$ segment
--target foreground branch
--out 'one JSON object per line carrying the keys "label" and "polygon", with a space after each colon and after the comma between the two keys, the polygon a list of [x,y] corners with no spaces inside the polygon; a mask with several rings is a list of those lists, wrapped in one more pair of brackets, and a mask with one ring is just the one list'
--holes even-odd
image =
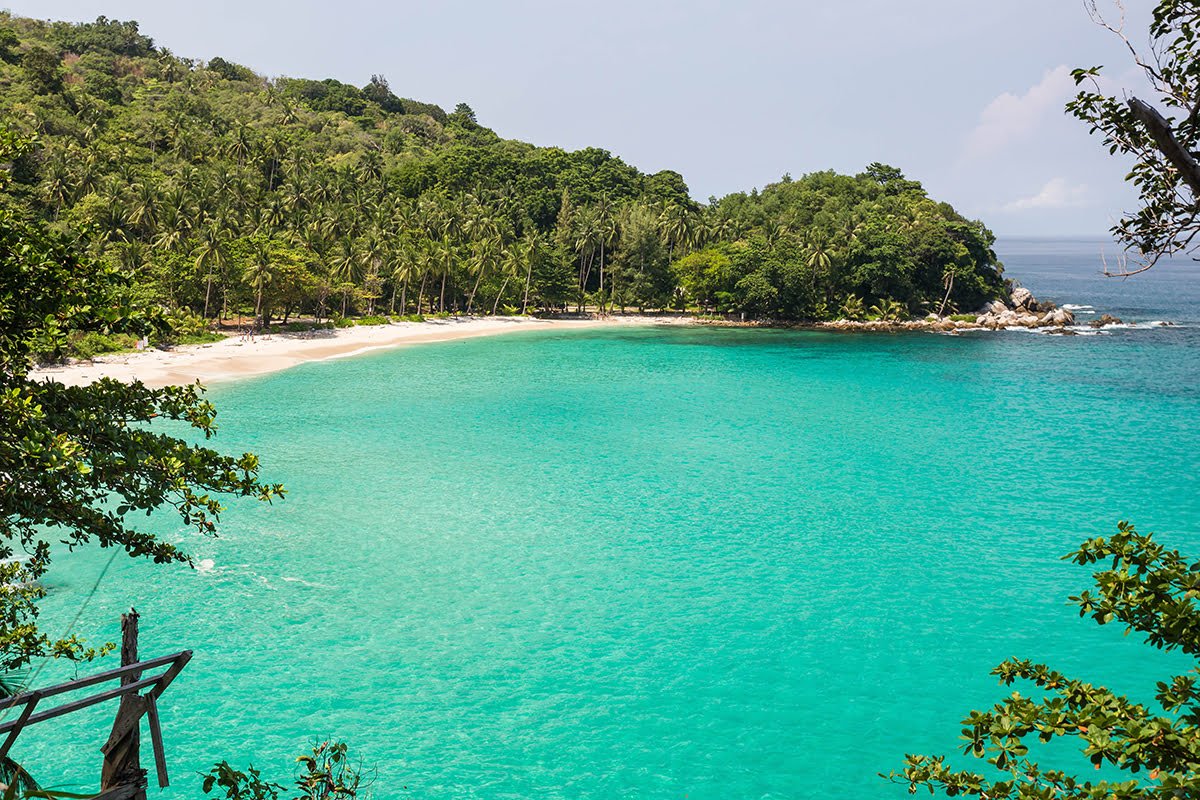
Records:
{"label": "foreground branch", "polygon": [[1200,166],[1176,139],[1167,120],[1156,110],[1144,102],[1135,97],[1127,101],[1129,107],[1136,117],[1140,120],[1154,140],[1160,152],[1168,159],[1191,189],[1194,198],[1200,198]]}

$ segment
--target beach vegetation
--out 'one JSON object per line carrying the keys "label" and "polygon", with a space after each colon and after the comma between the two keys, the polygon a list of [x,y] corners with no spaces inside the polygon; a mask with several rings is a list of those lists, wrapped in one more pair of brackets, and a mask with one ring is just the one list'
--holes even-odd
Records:
{"label": "beach vegetation", "polygon": [[1129,258],[1105,269],[1111,274],[1126,275],[1148,269],[1164,256],[1196,251],[1200,220],[1195,210],[1200,193],[1200,120],[1196,117],[1200,92],[1200,13],[1194,3],[1181,0],[1161,0],[1153,9],[1148,51],[1140,51],[1124,29],[1125,13],[1118,3],[1119,18],[1109,19],[1092,0],[1086,3],[1093,20],[1124,41],[1148,82],[1138,97],[1128,91],[1109,94],[1101,84],[1102,67],[1078,68],[1072,74],[1081,91],[1067,106],[1068,112],[1089,126],[1090,131],[1102,137],[1104,148],[1134,161],[1125,178],[1139,191],[1139,207],[1123,216],[1110,230],[1126,247]]}
{"label": "beach vegetation", "polygon": [[[907,755],[903,770],[886,776],[915,792],[919,787],[951,796],[998,798],[1094,799],[1177,798],[1200,796],[1200,775],[1194,766],[1200,762],[1200,679],[1196,672],[1166,677],[1154,687],[1155,707],[1134,701],[1103,686],[1092,685],[1026,659],[1008,658],[992,671],[1006,687],[1019,683],[1030,688],[1027,694],[1017,690],[986,711],[973,711],[964,720],[962,755],[978,760],[987,772],[955,768],[945,756]],[[1095,589],[1070,598],[1082,617],[1092,617],[1099,625],[1120,624],[1126,634],[1137,632],[1153,648],[1200,657],[1200,613],[1195,602],[1200,593],[1200,564],[1156,542],[1151,534],[1140,534],[1132,524],[1121,522],[1115,535],[1088,540],[1064,559],[1098,569],[1093,574]],[[1065,770],[1044,768],[1034,758],[1035,749],[1057,741],[1075,744],[1090,771],[1102,773],[1093,780],[1078,777]],[[1117,779],[1117,770],[1129,776]]]}
{"label": "beach vegetation", "polygon": [[[13,198],[101,260],[126,272],[143,298],[171,309],[187,309],[216,326],[268,328],[274,321],[402,314],[533,312],[695,309],[782,319],[821,319],[849,292],[871,304],[890,296],[913,308],[945,298],[951,310],[968,310],[1007,291],[990,230],[934,200],[896,167],[872,163],[856,177],[823,171],[700,203],[692,199],[682,176],[670,169],[647,175],[600,147],[571,151],[501,139],[463,102],[452,111],[396,94],[384,75],[359,88],[334,79],[266,78],[225,58],[184,59],[156,46],[133,22],[45,23],[0,13],[0,109],[21,133],[39,136],[39,145],[12,164]],[[956,278],[948,291],[943,279],[951,265]]]}
{"label": "beach vegetation", "polygon": [[[25,214],[9,173],[0,171],[0,300],[0,528],[0,620],[0,671],[18,669],[46,655],[87,661],[107,649],[89,645],[72,633],[49,636],[37,626],[38,602],[46,593],[40,581],[51,565],[52,543],[72,549],[89,544],[160,563],[190,561],[182,546],[137,529],[132,520],[160,509],[174,511],[186,527],[212,535],[227,497],[252,497],[268,502],[283,497],[283,487],[258,480],[259,462],[253,454],[232,457],[163,432],[156,424],[168,419],[186,425],[205,440],[216,433],[215,411],[198,385],[157,389],[105,379],[79,388],[32,380],[28,371],[37,353],[61,357],[73,336],[78,346],[98,347],[171,331],[166,317],[138,306],[136,288],[118,265],[82,254],[76,239],[57,230],[43,219]],[[0,162],[17,162],[37,152],[31,141],[0,130]]]}
{"label": "beach vegetation", "polygon": [[[306,753],[296,758],[297,770],[289,800],[353,800],[372,783],[360,765],[355,764],[348,758],[348,747],[345,743],[325,741],[312,747],[311,754]],[[216,764],[203,778],[202,787],[204,795],[232,800],[279,800],[290,790],[286,786],[263,779],[260,771],[250,766],[244,773],[224,761]]]}

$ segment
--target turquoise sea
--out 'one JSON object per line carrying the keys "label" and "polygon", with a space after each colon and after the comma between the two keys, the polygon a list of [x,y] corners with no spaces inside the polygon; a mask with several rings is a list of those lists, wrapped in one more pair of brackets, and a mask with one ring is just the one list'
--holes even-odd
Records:
{"label": "turquoise sea", "polygon": [[[1192,665],[1077,617],[1066,598],[1089,586],[1089,571],[1059,560],[1085,537],[1111,533],[1123,518],[1200,555],[1200,271],[1187,261],[1124,282],[1101,278],[1099,240],[1007,240],[998,247],[1009,272],[1040,297],[1140,323],[1098,335],[863,335],[765,330],[627,328],[511,335],[433,344],[320,363],[214,387],[223,450],[259,452],[266,476],[291,490],[282,504],[235,503],[215,541],[185,532],[167,516],[147,523],[191,548],[199,569],[115,561],[96,587],[109,553],[94,550],[63,557],[49,585],[46,625],[62,631],[87,602],[75,630],[102,640],[115,638],[119,612],[133,604],[141,614],[144,657],[190,647],[196,656],[160,704],[173,783],[161,798],[200,797],[198,773],[223,757],[286,781],[294,756],[317,739],[340,737],[375,771],[377,798],[900,798],[906,792],[879,779],[909,752],[952,753],[966,712],[1006,696],[988,671],[1006,656],[1028,657],[1149,701],[1156,681]],[[36,775],[66,775],[70,786],[96,783],[110,709],[31,728],[12,751]],[[1086,760],[1055,750],[1050,763],[1090,773]],[[60,664],[37,674],[38,684],[72,674]]]}

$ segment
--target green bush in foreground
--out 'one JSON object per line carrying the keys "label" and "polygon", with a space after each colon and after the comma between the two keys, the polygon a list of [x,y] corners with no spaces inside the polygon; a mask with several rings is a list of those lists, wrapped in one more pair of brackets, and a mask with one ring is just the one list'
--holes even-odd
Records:
{"label": "green bush in foreground", "polygon": [[[1037,688],[1032,698],[1014,692],[987,712],[972,711],[963,722],[963,753],[984,761],[1001,774],[997,780],[969,770],[953,771],[942,756],[907,755],[903,771],[885,776],[915,792],[919,786],[951,796],[1053,800],[1132,800],[1136,798],[1192,798],[1200,796],[1200,692],[1195,671],[1157,683],[1156,701],[1163,711],[1157,712],[1101,686],[1093,686],[1027,660],[1008,659],[992,670],[1006,686],[1022,679]],[[1086,592],[1071,598],[1082,616],[1091,615],[1101,626],[1116,621],[1145,635],[1148,645],[1200,657],[1200,561],[1193,562],[1137,533],[1133,525],[1121,521],[1117,535],[1085,541],[1079,550],[1064,557],[1084,566],[1109,561],[1109,567],[1094,573],[1098,594]],[[1095,771],[1105,766],[1144,775],[1143,781],[1086,781],[1058,770],[1043,769],[1029,757],[1031,745],[1074,738]]]}
{"label": "green bush in foreground", "polygon": [[[311,756],[304,754],[295,760],[302,768],[293,785],[297,791],[289,800],[326,800],[330,798],[353,800],[370,782],[364,783],[360,766],[351,765],[347,758],[347,746],[343,743],[331,743],[327,741],[313,747]],[[202,788],[206,796],[222,797],[228,800],[279,800],[287,788],[283,785],[262,780],[260,771],[250,767],[244,773],[233,768],[224,761],[216,764],[204,778]]]}

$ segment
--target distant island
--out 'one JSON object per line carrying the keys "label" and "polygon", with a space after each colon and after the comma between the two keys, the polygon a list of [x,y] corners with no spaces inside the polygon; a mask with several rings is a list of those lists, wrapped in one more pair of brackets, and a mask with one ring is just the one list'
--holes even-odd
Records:
{"label": "distant island", "polygon": [[[205,60],[179,57],[142,34],[137,23],[100,18],[87,24],[40,21],[2,13],[0,17],[0,77],[5,125],[16,133],[37,137],[38,147],[11,165],[12,187],[4,202],[78,237],[78,247],[124,271],[130,302],[163,308],[178,341],[196,341],[220,326],[288,326],[300,318],[332,325],[449,314],[517,315],[568,311],[674,310],[714,316],[795,321],[881,320],[974,315],[990,300],[1010,300],[1012,289],[993,250],[994,236],[983,223],[964,218],[896,168],[874,162],[856,177],[821,171],[697,204],[678,172],[643,173],[601,148],[568,151],[499,138],[462,102],[453,111],[397,95],[382,75],[359,88],[333,79],[267,78],[215,54]],[[97,353],[122,345],[93,335],[79,347]]]}

